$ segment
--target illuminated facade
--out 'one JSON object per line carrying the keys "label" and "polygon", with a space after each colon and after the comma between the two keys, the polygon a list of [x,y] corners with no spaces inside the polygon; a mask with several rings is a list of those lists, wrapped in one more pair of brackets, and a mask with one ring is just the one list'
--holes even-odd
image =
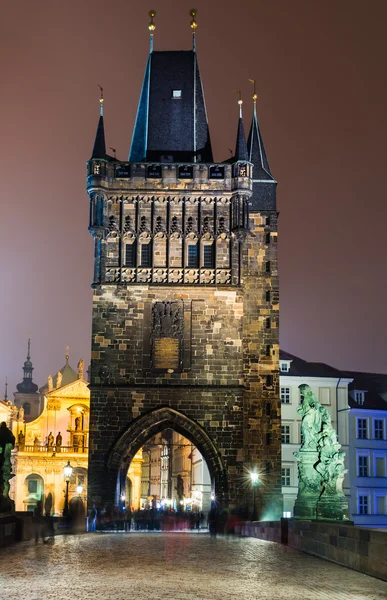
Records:
{"label": "illuminated facade", "polygon": [[128,161],[120,161],[106,153],[103,110],[103,96],[96,138],[87,173],[87,189],[90,200],[90,227],[95,249],[93,290],[89,494],[95,503],[114,502],[125,492],[126,472],[137,451],[156,435],[169,428],[190,441],[202,454],[209,469],[212,489],[220,503],[236,507],[252,503],[249,470],[258,469],[266,478],[259,497],[260,515],[275,517],[282,513],[281,487],[278,317],[279,313],[278,294],[276,183],[270,171],[258,124],[255,93],[253,115],[249,138],[246,144],[241,107],[234,158],[219,163],[213,160],[205,105],[195,46],[192,51],[153,52],[153,32],[151,50],[146,67]]}
{"label": "illuminated facade", "polygon": [[[6,420],[15,435],[16,445],[12,454],[13,472],[15,476],[11,481],[11,496],[18,511],[33,510],[39,500],[45,503],[50,494],[51,512],[57,516],[63,513],[65,488],[64,469],[69,460],[73,470],[69,486],[69,500],[80,495],[85,503],[87,499],[87,480],[88,462],[90,393],[88,383],[85,379],[83,360],[79,361],[77,371],[70,366],[68,355],[65,364],[54,377],[48,376],[47,382],[39,391],[39,404],[43,408],[36,418],[27,422],[23,403],[18,406],[0,402],[0,414],[5,411]],[[141,454],[135,457],[128,475],[133,483],[134,489],[140,489],[141,481],[141,465],[138,472],[138,467],[141,463]],[[134,506],[139,507],[139,495],[133,498]],[[82,486],[82,492],[77,491],[77,486]]]}

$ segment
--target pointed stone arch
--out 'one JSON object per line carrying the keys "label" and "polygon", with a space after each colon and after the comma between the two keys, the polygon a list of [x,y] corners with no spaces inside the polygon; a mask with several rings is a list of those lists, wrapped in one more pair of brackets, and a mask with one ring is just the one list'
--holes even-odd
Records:
{"label": "pointed stone arch", "polygon": [[108,460],[108,470],[118,473],[124,464],[129,465],[137,452],[150,438],[166,429],[173,429],[188,439],[198,448],[206,462],[215,488],[218,502],[227,502],[228,490],[226,470],[221,456],[214,442],[199,424],[182,413],[169,407],[161,407],[149,412],[135,420],[121,436],[111,450]]}

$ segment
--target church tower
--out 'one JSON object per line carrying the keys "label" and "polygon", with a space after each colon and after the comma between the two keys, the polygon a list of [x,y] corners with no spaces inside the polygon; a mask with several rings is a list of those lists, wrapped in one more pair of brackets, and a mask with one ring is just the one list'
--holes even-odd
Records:
{"label": "church tower", "polygon": [[33,381],[33,366],[31,360],[31,356],[30,352],[31,348],[31,340],[28,338],[28,347],[26,360],[23,366],[23,381],[16,386],[17,391],[14,394],[14,403],[19,409],[22,408],[24,412],[24,419],[26,423],[37,418],[41,411],[40,395],[38,392],[38,386]]}
{"label": "church tower", "polygon": [[235,507],[252,507],[251,473],[258,473],[257,517],[281,517],[281,437],[279,391],[279,358],[276,182],[271,174],[259,128],[254,93],[254,111],[248,143],[245,138],[241,100],[234,157],[223,162],[214,162],[195,41],[196,11],[192,11],[193,50],[183,51],[153,51],[154,13],[150,24],[151,42],[128,159],[122,162],[106,153],[102,92],[100,102],[100,116],[92,156],[87,165],[87,189],[90,200],[90,227],[95,249],[94,260],[89,471],[89,497],[95,502],[114,502],[119,498],[128,466],[138,450],[152,436],[170,427],[187,438],[202,452],[211,476],[213,493],[218,503]]}

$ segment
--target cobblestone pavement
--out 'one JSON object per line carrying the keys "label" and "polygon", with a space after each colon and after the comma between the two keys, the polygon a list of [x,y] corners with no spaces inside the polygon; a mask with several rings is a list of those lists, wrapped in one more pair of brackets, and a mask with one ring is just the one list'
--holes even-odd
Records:
{"label": "cobblestone pavement", "polygon": [[148,534],[126,534],[96,533],[92,534],[57,537],[53,545],[24,543],[0,551],[0,600],[7,600],[244,600],[306,600],[387,600],[387,583],[280,545],[251,538],[223,537],[212,538],[208,535],[197,535],[188,533]]}

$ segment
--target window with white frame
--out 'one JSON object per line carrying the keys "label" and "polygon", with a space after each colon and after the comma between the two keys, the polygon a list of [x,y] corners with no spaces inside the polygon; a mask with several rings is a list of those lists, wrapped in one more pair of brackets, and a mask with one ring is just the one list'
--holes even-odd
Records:
{"label": "window with white frame", "polygon": [[360,439],[367,439],[367,419],[359,418],[357,420],[357,438]]}
{"label": "window with white frame", "polygon": [[281,442],[284,444],[289,444],[290,442],[290,425],[282,425],[281,428]]}
{"label": "window with white frame", "polygon": [[284,361],[280,363],[280,371],[283,372],[288,372],[290,369],[290,361]]}
{"label": "window with white frame", "polygon": [[281,403],[285,404],[289,404],[290,402],[290,388],[288,387],[281,387],[280,389],[280,393]]}
{"label": "window with white frame", "polygon": [[358,513],[362,515],[367,514],[369,514],[369,500],[367,495],[359,495],[358,500]]}
{"label": "window with white frame", "polygon": [[290,467],[285,467],[281,469],[281,480],[282,486],[289,486],[291,485],[290,478],[290,471],[291,471]]}
{"label": "window with white frame", "polygon": [[383,440],[384,438],[383,423],[383,419],[375,419],[373,425],[374,423],[374,439],[379,440]]}
{"label": "window with white frame", "polygon": [[363,391],[355,391],[354,396],[355,402],[360,405],[362,405],[364,404],[365,396],[365,392]]}
{"label": "window with white frame", "polygon": [[172,95],[173,99],[181,99],[182,97],[182,90],[172,90]]}
{"label": "window with white frame", "polygon": [[361,477],[368,477],[368,456],[358,456],[358,476]]}

